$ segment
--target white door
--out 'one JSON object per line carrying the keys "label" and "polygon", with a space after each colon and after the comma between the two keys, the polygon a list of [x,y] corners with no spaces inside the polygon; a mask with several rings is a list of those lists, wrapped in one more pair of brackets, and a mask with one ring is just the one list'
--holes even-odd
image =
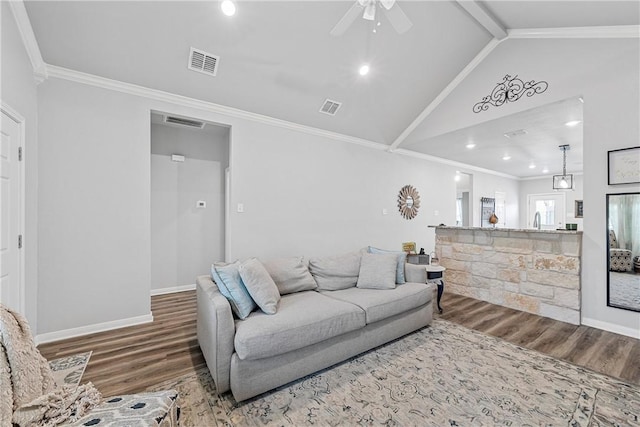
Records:
{"label": "white door", "polygon": [[540,229],[552,230],[562,228],[563,230],[565,226],[566,208],[566,202],[565,193],[561,192],[555,192],[557,193],[535,194],[528,195],[528,207],[527,228],[533,228],[534,219],[536,212],[540,212],[541,225]]}
{"label": "white door", "polygon": [[24,314],[24,298],[22,268],[22,237],[21,230],[23,209],[22,208],[22,165],[21,159],[22,127],[20,123],[13,119],[3,106],[0,130],[0,198],[1,202],[0,215],[0,303]]}

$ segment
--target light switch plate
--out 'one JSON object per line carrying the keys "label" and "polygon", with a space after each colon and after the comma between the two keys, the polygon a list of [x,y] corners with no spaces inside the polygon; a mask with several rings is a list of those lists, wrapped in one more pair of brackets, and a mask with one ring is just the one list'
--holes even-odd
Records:
{"label": "light switch plate", "polygon": [[242,203],[238,203],[237,206],[237,212],[239,213],[243,213],[244,211],[244,204]]}
{"label": "light switch plate", "polygon": [[206,201],[200,200],[198,202],[197,200],[196,207],[199,208],[206,208]]}

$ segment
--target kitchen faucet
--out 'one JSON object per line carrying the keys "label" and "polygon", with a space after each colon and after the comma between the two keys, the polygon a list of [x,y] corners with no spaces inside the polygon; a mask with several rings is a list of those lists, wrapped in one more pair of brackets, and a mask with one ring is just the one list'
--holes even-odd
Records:
{"label": "kitchen faucet", "polygon": [[541,215],[539,211],[536,211],[535,216],[534,214],[533,228],[537,228],[539,231],[541,228]]}

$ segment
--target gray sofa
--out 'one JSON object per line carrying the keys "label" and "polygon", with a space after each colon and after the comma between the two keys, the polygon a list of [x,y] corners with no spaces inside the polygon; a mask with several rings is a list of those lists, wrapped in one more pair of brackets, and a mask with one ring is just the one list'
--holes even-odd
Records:
{"label": "gray sofa", "polygon": [[219,393],[231,390],[236,401],[242,401],[330,366],[428,325],[432,322],[432,303],[435,286],[426,283],[426,273],[424,267],[405,264],[406,283],[398,285],[393,289],[363,289],[358,287],[336,290],[309,290],[282,295],[278,304],[277,313],[269,315],[259,310],[253,312],[243,320],[234,317],[230,304],[209,275],[197,276],[197,337],[205,359]]}

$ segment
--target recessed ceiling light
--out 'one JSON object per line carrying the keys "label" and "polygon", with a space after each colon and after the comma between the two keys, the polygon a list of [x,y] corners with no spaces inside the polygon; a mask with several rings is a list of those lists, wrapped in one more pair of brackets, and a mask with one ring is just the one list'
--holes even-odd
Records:
{"label": "recessed ceiling light", "polygon": [[455,181],[457,182],[461,180],[461,176],[458,174],[456,174],[454,178]]}
{"label": "recessed ceiling light", "polygon": [[360,75],[363,76],[367,75],[369,73],[370,69],[369,65],[367,64],[363,64],[358,70]]}
{"label": "recessed ceiling light", "polygon": [[564,124],[569,127],[573,127],[581,123],[581,121],[575,120],[567,122]]}
{"label": "recessed ceiling light", "polygon": [[547,174],[545,173],[549,173],[549,172],[548,168],[544,167],[546,168],[543,168],[542,173]]}
{"label": "recessed ceiling light", "polygon": [[532,163],[529,165],[529,169],[533,169],[537,166],[533,163]]}
{"label": "recessed ceiling light", "polygon": [[467,145],[466,143],[466,148],[468,149],[472,149],[477,145],[474,143],[468,143]]}
{"label": "recessed ceiling light", "polygon": [[223,13],[227,16],[233,16],[236,12],[236,7],[233,1],[231,0],[223,0],[221,4],[221,9]]}
{"label": "recessed ceiling light", "polygon": [[505,155],[501,158],[506,161],[511,159],[511,156],[507,155]]}

